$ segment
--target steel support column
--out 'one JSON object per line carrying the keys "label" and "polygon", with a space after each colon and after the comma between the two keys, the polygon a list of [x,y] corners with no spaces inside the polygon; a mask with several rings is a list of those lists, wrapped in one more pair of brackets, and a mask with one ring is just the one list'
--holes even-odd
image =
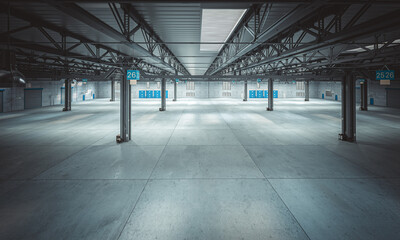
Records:
{"label": "steel support column", "polygon": [[305,101],[309,101],[309,80],[307,80],[304,82],[305,88]]}
{"label": "steel support column", "polygon": [[174,96],[173,101],[177,101],[177,81],[175,78],[174,83]]}
{"label": "steel support column", "polygon": [[346,73],[342,80],[342,133],[338,135],[340,140],[352,142],[356,141],[356,112],[355,85],[355,81],[352,76],[351,72],[346,72]]}
{"label": "steel support column", "polygon": [[159,111],[165,111],[166,109],[166,80],[164,77],[161,82],[161,108],[159,108]]}
{"label": "steel support column", "polygon": [[245,80],[244,83],[244,96],[243,101],[247,101],[248,99],[246,98],[248,98],[247,94],[248,90],[247,89],[247,80]]}
{"label": "steel support column", "polygon": [[[173,101],[177,101],[177,79],[173,79],[174,83],[174,96]],[[178,75],[178,71],[175,71],[175,75]]]}
{"label": "steel support column", "polygon": [[363,80],[365,81],[360,82],[361,101],[361,105],[360,110],[365,111],[369,110],[368,109],[368,87],[367,80]]}
{"label": "steel support column", "polygon": [[71,111],[72,92],[71,81],[69,79],[65,79],[65,107],[64,105],[63,111]]}
{"label": "steel support column", "polygon": [[271,77],[268,81],[268,106],[267,111],[273,111],[273,80]]}
{"label": "steel support column", "polygon": [[124,73],[120,83],[120,134],[117,138],[117,142],[128,142],[131,138],[131,118],[130,114],[131,102],[130,85],[129,82],[126,77],[127,68],[125,66],[123,69],[123,73]]}
{"label": "steel support column", "polygon": [[110,101],[115,101],[115,82],[113,79],[111,82],[111,97]]}

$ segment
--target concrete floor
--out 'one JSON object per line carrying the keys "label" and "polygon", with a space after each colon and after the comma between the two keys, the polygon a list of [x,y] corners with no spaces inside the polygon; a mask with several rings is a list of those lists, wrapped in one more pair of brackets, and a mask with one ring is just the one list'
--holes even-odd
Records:
{"label": "concrete floor", "polygon": [[0,115],[0,239],[240,239],[400,239],[400,110],[372,106],[368,112],[357,112],[357,144],[337,141],[337,136],[340,131],[340,103],[314,99],[307,103],[300,99],[277,99],[274,112],[266,112],[266,101],[248,101],[221,99],[199,100],[179,100],[175,102],[167,101],[167,112],[158,112],[159,101],[133,101],[133,141],[119,145],[115,143],[115,136],[119,131],[119,103],[99,100],[72,105],[72,112],[62,112],[59,106]]}

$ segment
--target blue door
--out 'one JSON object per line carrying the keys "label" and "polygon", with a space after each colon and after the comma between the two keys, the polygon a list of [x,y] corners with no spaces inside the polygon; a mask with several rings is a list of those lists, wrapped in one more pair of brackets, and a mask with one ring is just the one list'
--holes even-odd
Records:
{"label": "blue door", "polygon": [[139,93],[139,98],[146,98],[146,94],[144,90],[140,90]]}
{"label": "blue door", "polygon": [[254,90],[250,90],[249,93],[249,98],[256,98],[256,91]]}
{"label": "blue door", "polygon": [[324,94],[322,92],[322,99],[324,99]]}
{"label": "blue door", "polygon": [[273,98],[278,98],[278,90],[274,90],[273,93]]}
{"label": "blue door", "polygon": [[263,90],[257,90],[257,98],[263,98],[264,97],[263,92]]}
{"label": "blue door", "polygon": [[154,98],[161,98],[161,91],[159,90],[155,90],[154,93]]}
{"label": "blue door", "polygon": [[147,91],[146,92],[146,98],[153,98],[154,97],[153,92],[153,90],[149,90]]}
{"label": "blue door", "polygon": [[168,90],[166,90],[166,98],[168,98]]}

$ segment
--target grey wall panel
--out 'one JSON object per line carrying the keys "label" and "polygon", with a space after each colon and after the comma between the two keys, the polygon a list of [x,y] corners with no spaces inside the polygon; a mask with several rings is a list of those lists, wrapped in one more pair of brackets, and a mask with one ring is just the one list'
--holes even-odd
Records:
{"label": "grey wall panel", "polygon": [[27,109],[38,108],[42,107],[42,89],[25,89],[24,94],[24,108]]}
{"label": "grey wall panel", "polygon": [[0,112],[3,112],[3,91],[0,91]]}
{"label": "grey wall panel", "polygon": [[387,89],[387,106],[390,107],[396,108],[400,108],[400,89],[389,89],[391,88]]}

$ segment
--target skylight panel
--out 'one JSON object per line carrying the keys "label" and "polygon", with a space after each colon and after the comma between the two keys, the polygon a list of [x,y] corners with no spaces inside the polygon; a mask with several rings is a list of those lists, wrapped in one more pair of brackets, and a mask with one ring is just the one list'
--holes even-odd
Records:
{"label": "skylight panel", "polygon": [[241,19],[246,10],[247,9],[203,9],[202,12],[201,38],[201,42],[206,43],[210,43],[217,42],[220,44],[200,44],[200,51],[205,51],[218,52],[221,48],[223,46],[222,42],[225,42]]}

